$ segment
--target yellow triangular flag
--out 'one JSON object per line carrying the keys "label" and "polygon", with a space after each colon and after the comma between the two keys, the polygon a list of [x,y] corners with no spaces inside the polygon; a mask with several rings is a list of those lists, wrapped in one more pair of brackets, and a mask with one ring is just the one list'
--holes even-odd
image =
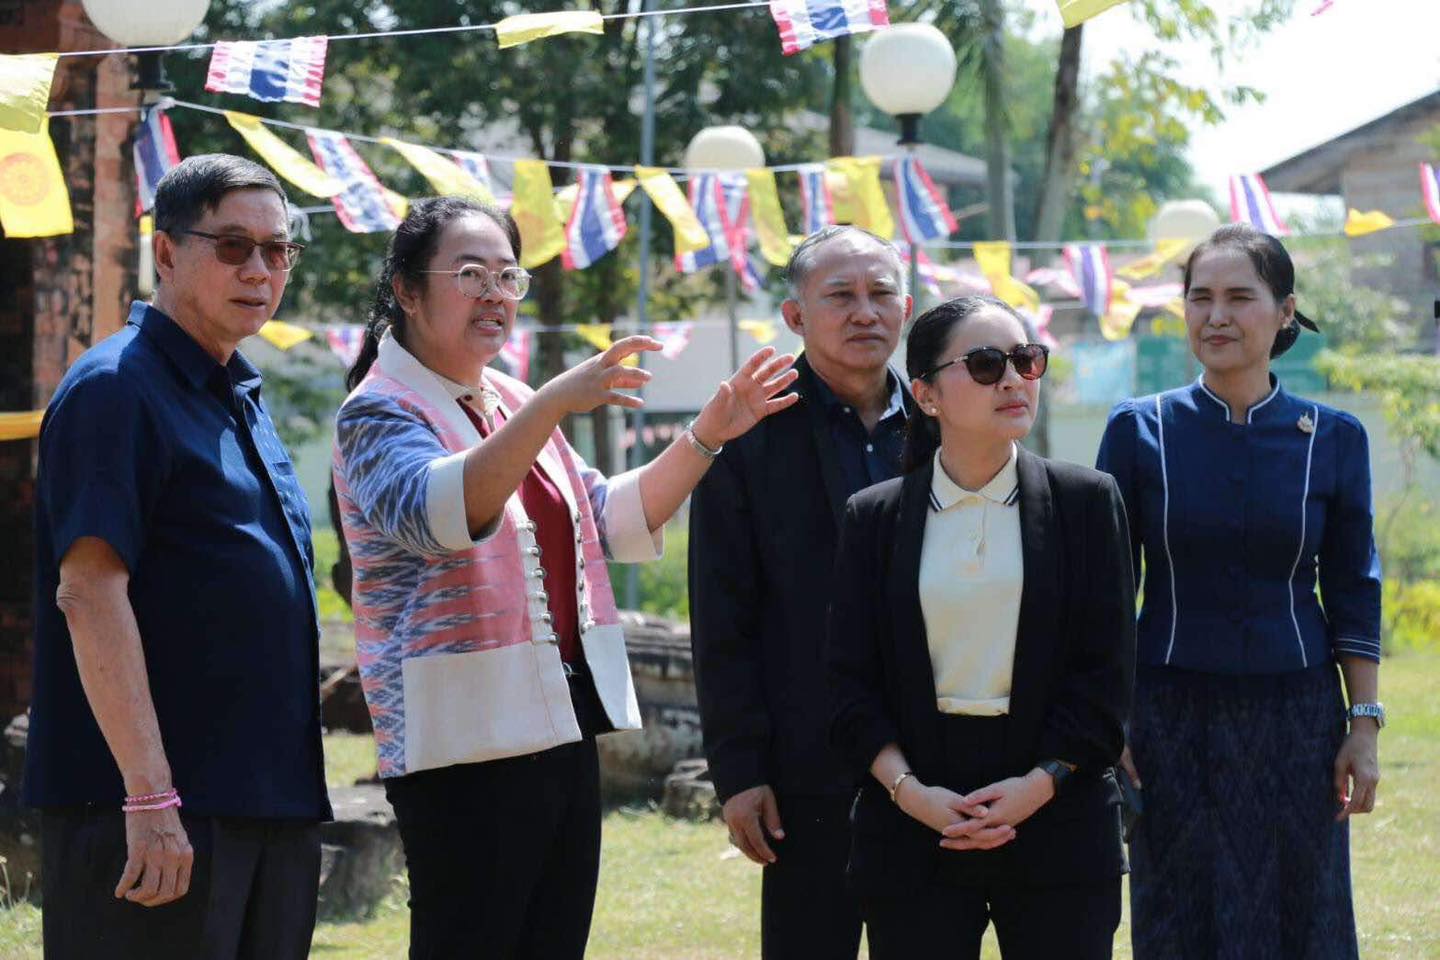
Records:
{"label": "yellow triangular flag", "polygon": [[28,439],[38,436],[45,410],[37,410],[20,413],[0,413],[0,441],[4,441]]}
{"label": "yellow triangular flag", "polygon": [[1011,243],[1004,241],[978,242],[973,245],[974,257],[981,272],[994,286],[998,277],[1010,277],[1012,250]]}
{"label": "yellow triangular flag", "polygon": [[1363,213],[1350,207],[1344,229],[1345,235],[1349,237],[1358,237],[1387,229],[1395,225],[1395,220],[1383,212],[1376,210]]}
{"label": "yellow triangular flag", "polygon": [[636,172],[640,185],[670,223],[674,232],[674,247],[676,253],[693,252],[707,248],[710,244],[709,236],[670,174],[663,169],[637,166]]}
{"label": "yellow triangular flag", "polygon": [[778,335],[778,327],[773,321],[759,320],[742,320],[737,323],[738,329],[747,333],[754,338],[756,342],[763,346],[773,341]]}
{"label": "yellow triangular flag", "polygon": [[0,128],[33,135],[46,127],[46,115],[58,54],[54,53],[0,55]]}
{"label": "yellow triangular flag", "polygon": [[390,138],[382,138],[382,142],[398,152],[425,177],[439,195],[455,195],[468,197],[492,205],[496,199],[488,187],[474,178],[453,161],[426,147]]}
{"label": "yellow triangular flag", "polygon": [[229,123],[271,167],[278,174],[306,193],[319,198],[328,199],[343,191],[345,184],[328,174],[314,163],[286,144],[266,128],[257,116],[225,110],[224,115]]}
{"label": "yellow triangular flag", "polygon": [[0,223],[7,238],[54,236],[73,233],[74,228],[68,192],[61,167],[46,125],[37,133],[24,133],[13,130],[0,130]]}
{"label": "yellow triangular flag", "polygon": [[1120,3],[1125,0],[1058,0],[1059,8],[1065,27],[1069,28],[1074,27],[1093,17],[1107,9]]}
{"label": "yellow triangular flag", "polygon": [[894,235],[895,224],[880,180],[881,158],[876,156],[832,158],[826,162],[829,169],[842,175],[848,183],[848,198],[850,206],[848,218],[842,217],[837,201],[837,220],[846,220],[888,240]]}
{"label": "yellow triangular flag", "polygon": [[264,323],[257,334],[280,350],[288,350],[300,343],[312,338],[314,334],[308,329],[273,319]]}
{"label": "yellow triangular flag", "polygon": [[611,347],[613,343],[610,324],[577,324],[575,328],[576,334],[599,351],[603,352]]}
{"label": "yellow triangular flag", "polygon": [[506,17],[495,26],[500,49],[505,49],[535,40],[568,33],[604,34],[603,18],[598,11],[562,11],[558,12],[519,15]]}
{"label": "yellow triangular flag", "polygon": [[793,248],[785,222],[774,173],[770,169],[758,168],[746,171],[752,218],[754,223],[761,253],[766,261],[777,267],[787,267]]}
{"label": "yellow triangular flag", "polygon": [[527,269],[538,267],[563,252],[566,242],[563,225],[556,213],[553,185],[547,164],[538,160],[516,160],[514,164],[513,201],[510,212],[517,223],[522,240],[521,265]]}
{"label": "yellow triangular flag", "polygon": [[1131,280],[1142,280],[1157,274],[1165,265],[1187,254],[1197,244],[1193,240],[1182,238],[1167,238],[1156,241],[1156,250],[1143,258],[1116,270],[1116,275]]}
{"label": "yellow triangular flag", "polygon": [[385,200],[387,205],[394,215],[402,220],[407,216],[409,207],[409,199],[382,185],[380,191]]}
{"label": "yellow triangular flag", "polygon": [[1112,300],[1111,309],[1107,314],[1099,319],[1099,323],[1102,335],[1108,340],[1115,341],[1123,340],[1128,337],[1142,306],[1131,300]]}

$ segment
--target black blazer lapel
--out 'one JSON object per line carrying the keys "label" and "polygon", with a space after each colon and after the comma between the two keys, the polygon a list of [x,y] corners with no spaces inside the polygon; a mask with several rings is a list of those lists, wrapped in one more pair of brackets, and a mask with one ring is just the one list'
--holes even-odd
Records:
{"label": "black blazer lapel", "polygon": [[910,762],[926,767],[927,774],[935,775],[931,765],[939,762],[939,744],[935,727],[936,707],[935,685],[926,629],[918,590],[922,547],[929,508],[934,466],[932,461],[908,474],[902,482],[890,556],[887,596],[891,619],[889,626],[899,690],[899,709],[912,712],[910,722],[904,725],[910,734]]}
{"label": "black blazer lapel", "polygon": [[[1056,514],[1049,473],[1043,460],[1020,447],[1017,464],[1024,576],[1012,676],[1010,715],[1015,723],[1029,730],[1041,724],[1051,659],[1054,653],[1061,615],[1057,586],[1060,582],[1062,544],[1056,528]],[[1032,737],[1022,735],[1016,740],[1027,743]]]}
{"label": "black blazer lapel", "polygon": [[801,404],[806,410],[815,447],[819,459],[825,488],[837,530],[841,524],[847,493],[834,442],[832,430],[815,382],[817,376],[803,355],[794,363],[799,375],[796,384],[796,392],[802,396]]}

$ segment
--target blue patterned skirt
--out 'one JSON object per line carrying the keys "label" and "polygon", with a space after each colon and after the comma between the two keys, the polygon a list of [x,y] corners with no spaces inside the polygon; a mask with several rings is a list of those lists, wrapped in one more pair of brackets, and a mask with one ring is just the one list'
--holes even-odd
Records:
{"label": "blue patterned skirt", "polygon": [[1338,807],[1333,788],[1333,762],[1347,729],[1336,665],[1329,663],[1296,673],[1265,676],[1204,674],[1163,667],[1139,667],[1129,742],[1142,783],[1144,810],[1130,843],[1132,939],[1135,960],[1349,960],[1358,956],[1351,892],[1347,824],[1334,822]]}

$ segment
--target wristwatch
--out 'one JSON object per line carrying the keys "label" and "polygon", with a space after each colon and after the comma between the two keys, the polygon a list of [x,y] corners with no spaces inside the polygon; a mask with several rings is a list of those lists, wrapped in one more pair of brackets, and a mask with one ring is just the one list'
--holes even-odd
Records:
{"label": "wristwatch", "polygon": [[695,420],[693,419],[685,425],[684,435],[694,450],[707,460],[714,461],[724,449],[723,444],[713,449],[707,446],[696,437],[693,429]]}
{"label": "wristwatch", "polygon": [[1057,759],[1049,759],[1037,764],[1038,768],[1051,776],[1057,791],[1065,779],[1074,772],[1077,766]]}
{"label": "wristwatch", "polygon": [[1352,703],[1347,714],[1348,718],[1367,717],[1375,719],[1378,728],[1383,728],[1386,723],[1386,713],[1382,703],[1378,702]]}

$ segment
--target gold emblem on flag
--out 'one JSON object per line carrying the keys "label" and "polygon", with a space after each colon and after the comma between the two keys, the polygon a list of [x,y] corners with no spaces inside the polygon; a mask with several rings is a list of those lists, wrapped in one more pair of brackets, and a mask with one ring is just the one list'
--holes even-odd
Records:
{"label": "gold emblem on flag", "polygon": [[15,152],[0,159],[0,196],[19,206],[35,206],[44,200],[49,192],[45,167],[40,159],[29,153]]}

